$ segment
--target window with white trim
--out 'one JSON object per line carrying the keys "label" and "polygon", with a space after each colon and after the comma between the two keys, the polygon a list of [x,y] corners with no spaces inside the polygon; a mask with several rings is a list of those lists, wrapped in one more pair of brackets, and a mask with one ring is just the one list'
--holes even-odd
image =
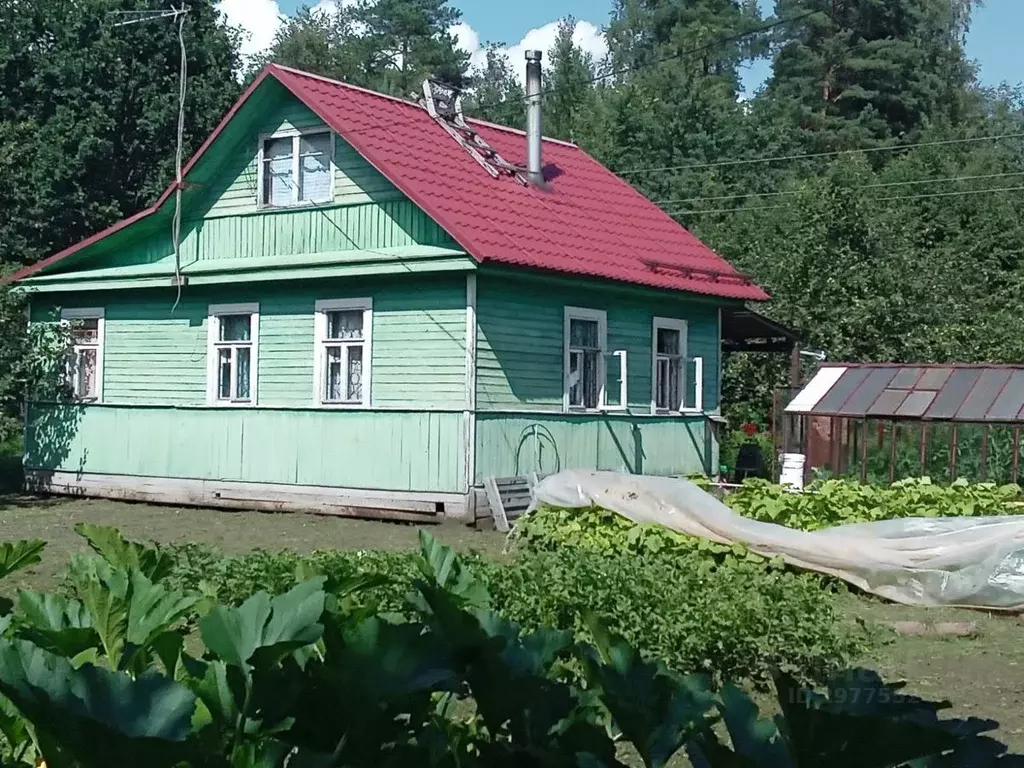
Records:
{"label": "window with white trim", "polygon": [[315,403],[324,406],[370,406],[372,319],[372,301],[368,298],[321,300],[316,302],[315,328],[316,332]]}
{"label": "window with white trim", "polygon": [[303,204],[329,202],[333,199],[333,181],[334,173],[333,158],[334,136],[329,130],[317,129],[313,131],[285,131],[262,139],[259,154],[260,204],[269,207],[280,207]]}
{"label": "window with white trim", "polygon": [[259,313],[259,304],[234,304],[230,305],[211,305],[209,309],[208,342],[208,399],[211,405],[231,406],[254,405],[257,400]]}
{"label": "window with white trim", "polygon": [[605,382],[607,335],[606,312],[599,310],[571,307],[566,307],[564,319],[564,368],[565,374],[563,399],[566,409],[598,409],[603,407],[605,402]]}
{"label": "window with white trim", "polygon": [[70,337],[69,357],[66,372],[67,386],[77,400],[97,402],[102,400],[103,362],[103,350],[105,323],[104,310],[99,308],[61,310],[61,322],[69,327]]}
{"label": "window with white trim", "polygon": [[652,329],[652,411],[669,412],[697,411],[702,409],[703,361],[700,357],[691,359],[687,357],[687,323],[683,320],[654,317]]}

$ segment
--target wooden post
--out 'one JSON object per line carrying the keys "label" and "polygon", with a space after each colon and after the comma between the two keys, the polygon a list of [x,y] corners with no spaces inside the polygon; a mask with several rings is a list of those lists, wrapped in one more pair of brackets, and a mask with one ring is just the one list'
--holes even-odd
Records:
{"label": "wooden post", "polygon": [[898,435],[898,427],[897,422],[893,421],[891,426],[890,435],[890,458],[889,481],[891,486],[895,480],[895,475],[896,469],[895,465],[896,457],[896,447]]}
{"label": "wooden post", "polygon": [[801,362],[800,357],[801,345],[797,343],[793,347],[791,354],[789,377],[789,384],[792,389],[798,389],[801,384]]}
{"label": "wooden post", "polygon": [[777,428],[777,415],[781,418],[783,425],[783,430],[786,420],[786,415],[780,411],[779,405],[780,400],[778,387],[773,390],[771,421],[772,449],[772,454],[770,458],[771,474],[771,478],[774,482],[777,478],[777,458],[779,453],[778,446],[778,441],[776,432]]}
{"label": "wooden post", "polygon": [[860,461],[860,480],[861,484],[866,484],[867,476],[867,448],[869,436],[868,420],[866,418],[862,424],[861,454]]}
{"label": "wooden post", "polygon": [[804,454],[805,458],[804,465],[804,484],[807,485],[811,478],[811,463],[810,459],[812,436],[811,438],[813,420],[813,416],[807,415],[803,417],[805,427],[804,446]]}
{"label": "wooden post", "polygon": [[1013,458],[1012,461],[1012,482],[1016,484],[1019,480],[1021,441],[1021,426],[1017,425],[1014,430]]}
{"label": "wooden post", "polygon": [[988,474],[987,471],[987,466],[989,446],[989,425],[985,424],[982,429],[982,441],[980,455],[980,465],[979,470],[981,482],[986,482]]}
{"label": "wooden post", "polygon": [[842,435],[840,427],[840,420],[837,416],[830,419],[830,468],[833,475],[837,477],[840,471],[840,454],[842,447]]}
{"label": "wooden post", "polygon": [[957,478],[958,441],[958,425],[953,424],[951,436],[950,473],[950,481],[954,482]]}
{"label": "wooden post", "polygon": [[920,456],[920,474],[923,478],[927,473],[926,464],[927,442],[928,423],[922,421],[921,426],[921,430],[919,450]]}

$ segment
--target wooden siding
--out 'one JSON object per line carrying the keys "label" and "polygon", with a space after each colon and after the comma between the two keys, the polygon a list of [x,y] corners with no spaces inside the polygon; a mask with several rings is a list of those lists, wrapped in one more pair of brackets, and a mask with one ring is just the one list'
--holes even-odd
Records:
{"label": "wooden siding", "polygon": [[97,474],[431,492],[464,492],[462,414],[429,412],[390,412],[143,407],[100,405],[80,406],[36,404],[32,406],[26,440],[26,464],[27,468]]}
{"label": "wooden siding", "polygon": [[711,412],[719,406],[719,369],[718,308],[712,303],[694,298],[665,299],[658,297],[648,299],[606,288],[564,288],[529,280],[519,280],[480,273],[478,280],[478,339],[477,402],[479,410],[562,410],[564,306],[571,306],[607,310],[608,352],[623,349],[628,353],[628,389],[630,410],[650,414],[652,383],[652,326],[654,316],[687,320],[688,357],[704,357],[704,409]]}
{"label": "wooden siding", "polygon": [[[319,281],[286,287],[258,283],[249,288],[186,288],[181,302],[172,310],[175,298],[173,290],[94,293],[69,298],[62,306],[105,307],[104,399],[106,403],[150,405],[204,405],[206,400],[206,354],[208,305],[218,303],[260,302],[259,406],[312,407],[314,387],[314,304],[317,299],[369,297],[374,301],[372,406],[432,409],[461,409],[465,402],[465,277],[461,274],[440,274],[415,282],[410,278]],[[38,321],[54,317],[54,307],[33,301],[33,318]]]}
{"label": "wooden siding", "polygon": [[[454,241],[422,211],[408,200],[297,210],[281,210],[185,223],[181,251],[182,265],[198,261],[255,258],[377,249],[390,249],[416,245],[450,247],[457,247]],[[171,262],[174,256],[169,231],[159,231],[96,261],[96,268],[122,267]]]}
{"label": "wooden siding", "polygon": [[699,416],[658,417],[620,415],[482,414],[477,415],[476,436],[476,484],[481,484],[486,477],[512,477],[531,472],[548,473],[574,468],[656,475],[693,475],[706,473],[705,466],[716,466],[719,451],[705,420]]}
{"label": "wooden siding", "polygon": [[[254,129],[250,138],[239,145],[231,154],[226,165],[222,183],[211,188],[207,204],[209,208],[207,217],[231,215],[257,210],[259,136],[285,130],[323,127],[324,123],[307,107],[293,97],[287,95]],[[335,203],[345,205],[405,199],[403,194],[356,152],[354,148],[339,137],[335,138]]]}

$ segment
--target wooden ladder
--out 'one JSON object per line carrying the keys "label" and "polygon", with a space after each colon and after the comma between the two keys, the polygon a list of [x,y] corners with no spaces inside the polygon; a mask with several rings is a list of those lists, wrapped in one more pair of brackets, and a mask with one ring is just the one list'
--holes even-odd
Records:
{"label": "wooden ladder", "polygon": [[503,532],[508,532],[512,523],[526,512],[532,500],[532,492],[539,479],[536,473],[523,476],[503,478],[490,477],[486,479],[484,484],[489,506],[496,530]]}

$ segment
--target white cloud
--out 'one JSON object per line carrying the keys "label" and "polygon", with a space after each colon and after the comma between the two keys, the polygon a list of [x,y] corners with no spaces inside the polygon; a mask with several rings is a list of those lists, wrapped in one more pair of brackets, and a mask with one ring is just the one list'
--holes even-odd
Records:
{"label": "white cloud", "polygon": [[[282,24],[284,16],[277,0],[219,0],[217,7],[225,16],[229,24],[243,28],[246,36],[241,47],[242,56],[249,57],[263,52],[272,46],[275,34]],[[517,76],[521,79],[525,71],[525,50],[542,50],[546,56],[555,41],[559,22],[554,21],[539,27],[529,30],[518,43],[501,49]],[[608,54],[607,44],[601,31],[594,23],[579,20],[573,35],[574,42],[584,51],[589,53],[598,61]],[[457,47],[470,54],[472,67],[484,66],[486,60],[486,49],[478,33],[467,23],[461,22],[450,29],[457,42]],[[320,0],[312,9],[333,15],[341,8],[354,5],[357,0]]]}
{"label": "white cloud", "polygon": [[457,48],[471,55],[471,65],[476,66],[483,66],[486,61],[486,54],[479,35],[470,25],[464,22],[460,22],[449,29],[449,33],[455,38]]}
{"label": "white cloud", "polygon": [[275,33],[281,25],[283,15],[276,0],[220,0],[216,7],[223,14],[230,25],[242,27],[246,35],[242,42],[241,51],[243,57],[249,57],[263,52],[272,45]]}
{"label": "white cloud", "polygon": [[[520,79],[525,75],[525,51],[530,50],[541,50],[546,56],[556,40],[559,22],[554,21],[540,27],[529,30],[519,42],[514,45],[500,49],[509,61],[513,70]],[[607,43],[600,29],[589,21],[578,21],[573,36],[574,43],[585,52],[590,53],[596,61],[603,59],[608,53]],[[457,38],[457,46],[471,55],[472,66],[483,66],[486,61],[486,51],[478,33],[464,22],[460,22],[449,31]]]}

